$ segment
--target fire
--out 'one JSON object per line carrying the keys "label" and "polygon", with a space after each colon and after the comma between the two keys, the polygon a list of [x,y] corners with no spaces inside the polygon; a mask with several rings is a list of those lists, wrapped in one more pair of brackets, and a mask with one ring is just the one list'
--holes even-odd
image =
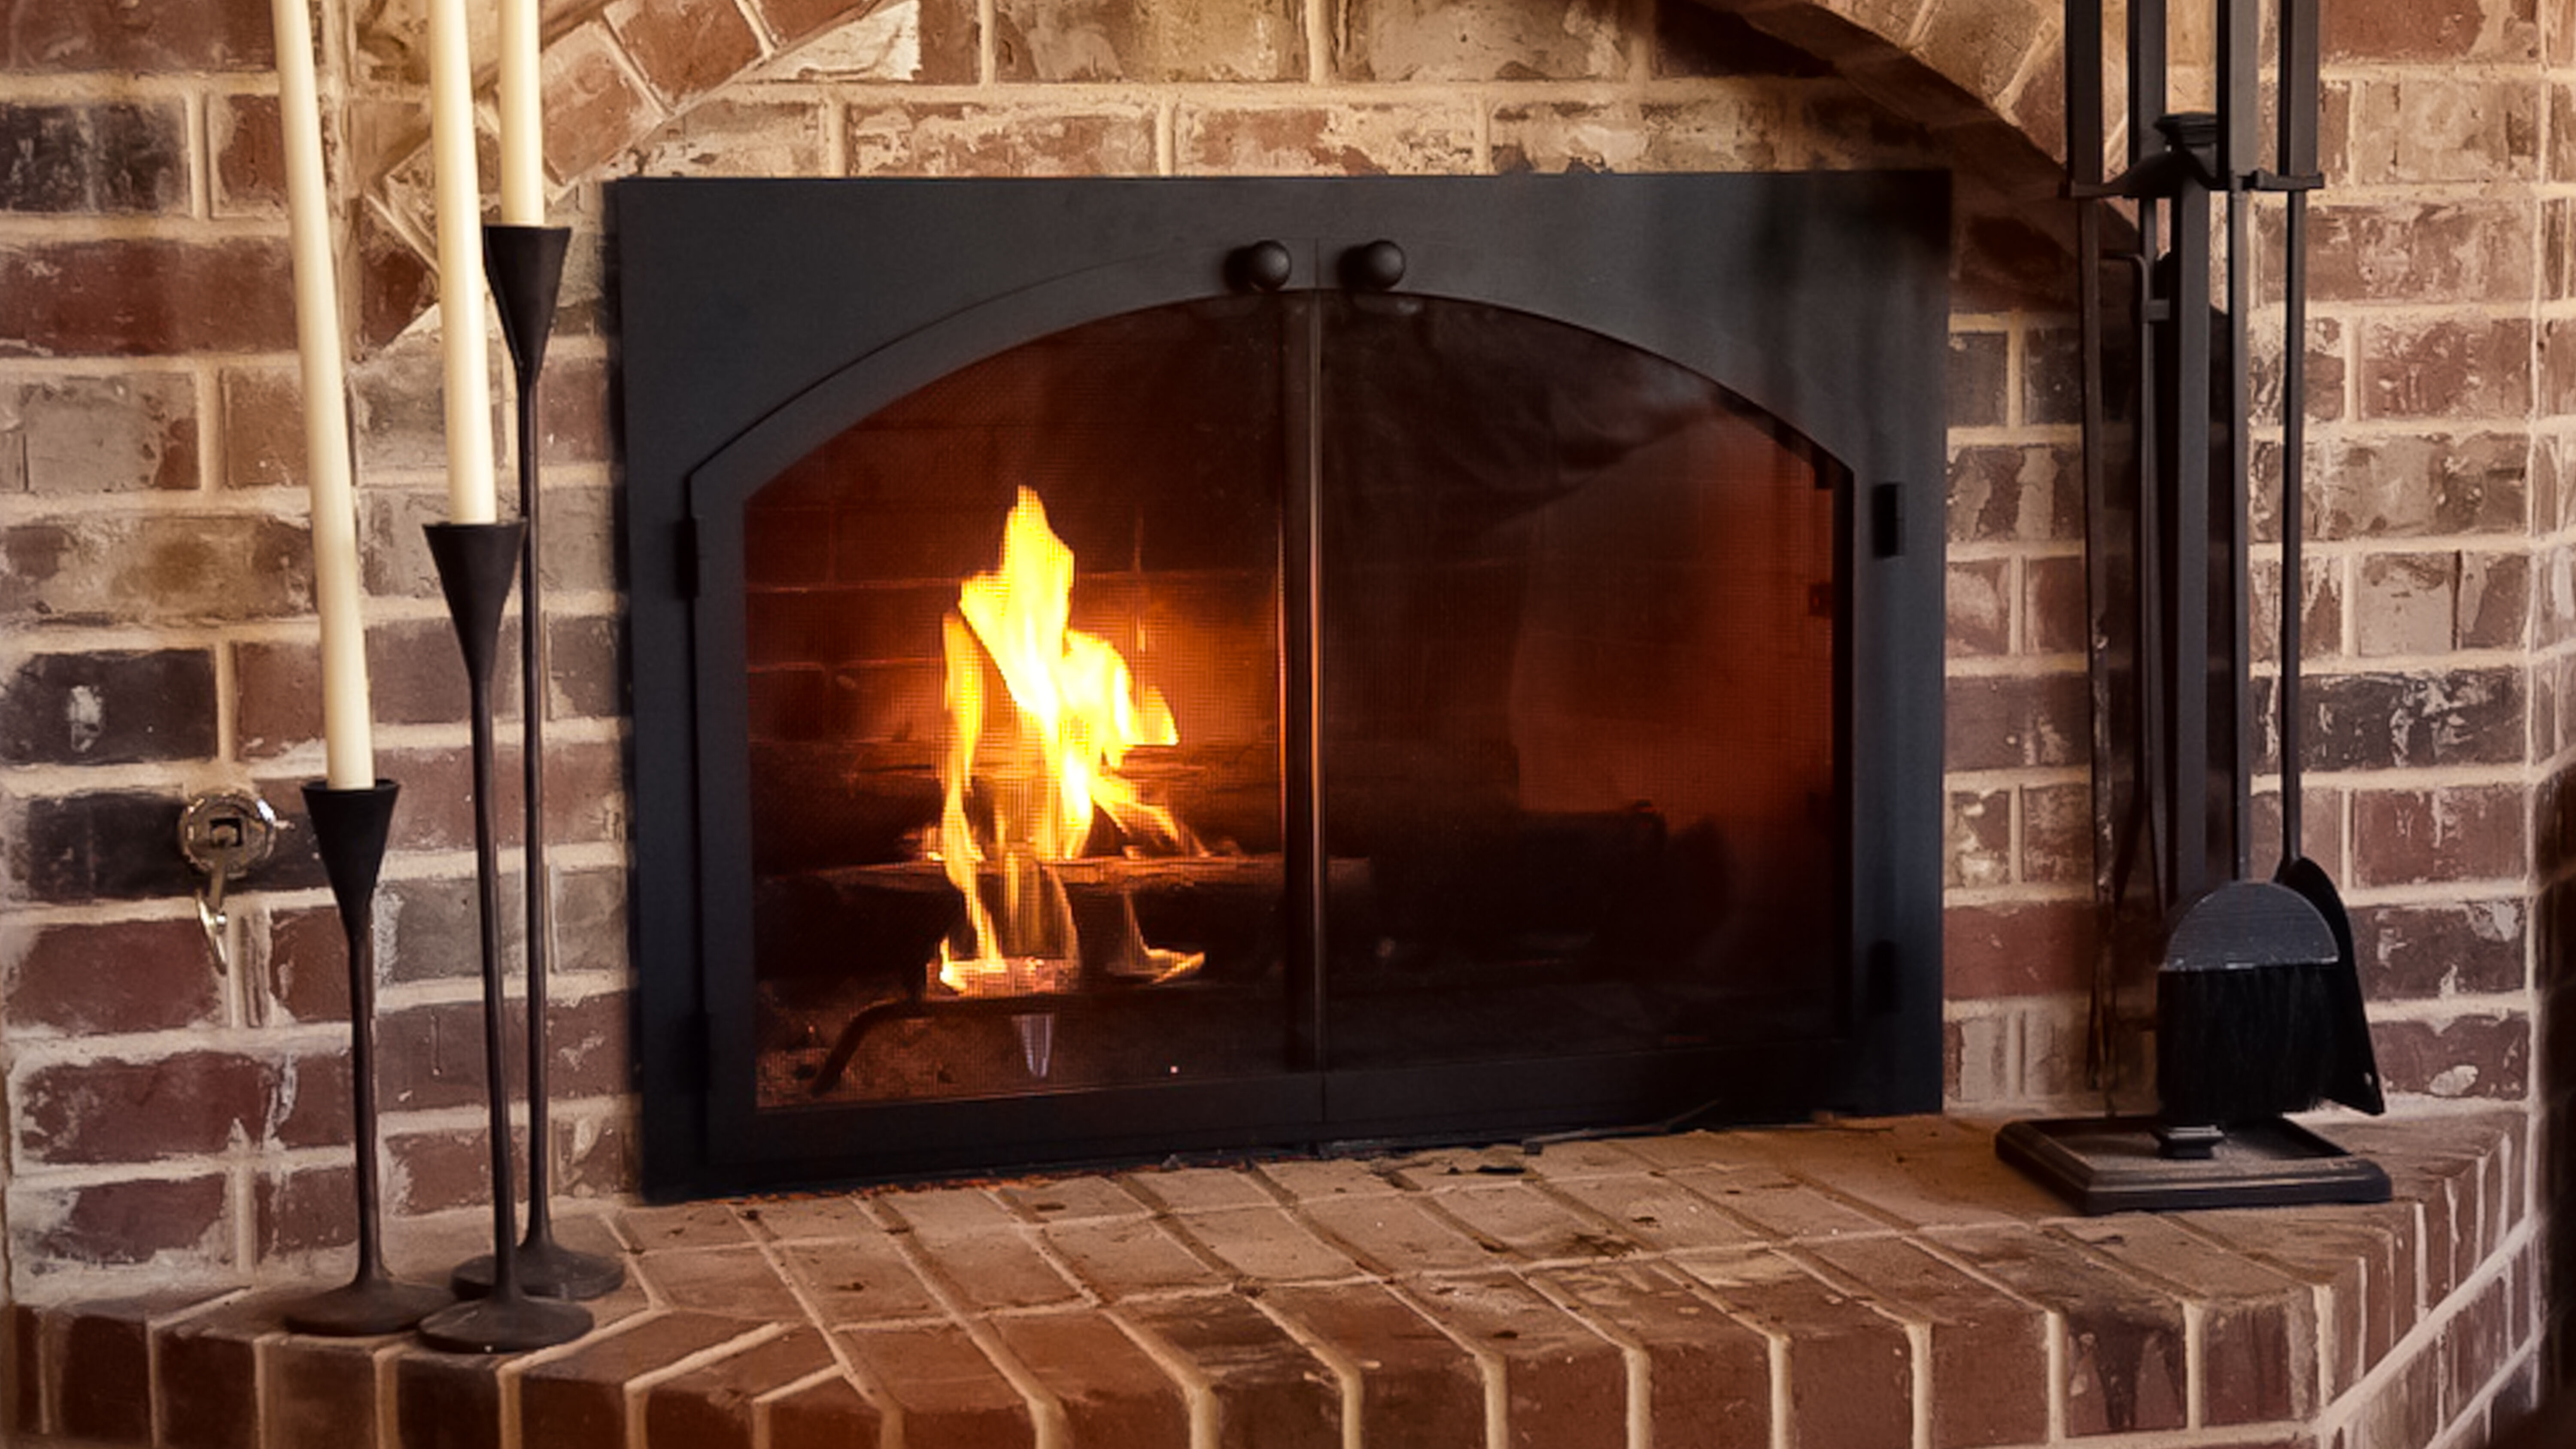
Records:
{"label": "fire", "polygon": [[[1132,844],[1185,853],[1196,847],[1179,823],[1119,772],[1125,755],[1137,745],[1175,745],[1178,731],[1161,692],[1137,685],[1127,661],[1109,641],[1069,626],[1074,554],[1052,531],[1038,495],[1023,486],[1005,524],[999,567],[966,579],[943,631],[949,737],[941,768],[944,804],[930,849],[965,900],[973,952],[942,942],[939,980],[962,995],[1021,994],[1069,989],[1081,958],[1071,907],[1054,865],[1080,856],[1100,813],[1106,813]],[[1113,971],[1160,981],[1194,971],[1203,957],[1149,947],[1137,931],[1131,903],[1124,911],[1124,938],[1108,958]],[[987,687],[996,673],[1006,688],[1008,711],[994,708]],[[968,809],[970,795],[986,809],[981,828]]]}

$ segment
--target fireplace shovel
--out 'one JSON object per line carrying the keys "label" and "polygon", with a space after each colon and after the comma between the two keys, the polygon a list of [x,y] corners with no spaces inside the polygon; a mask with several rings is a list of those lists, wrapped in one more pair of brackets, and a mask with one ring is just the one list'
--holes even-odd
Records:
{"label": "fireplace shovel", "polygon": [[[2328,871],[2304,853],[2302,771],[2301,651],[2305,353],[2306,193],[2317,165],[2316,96],[2293,92],[2281,106],[2279,138],[2282,189],[2287,193],[2284,238],[2284,354],[2283,358],[2279,725],[2282,856],[2273,881],[2305,899],[2327,925],[2336,943],[2337,959],[2326,976],[2325,993],[2331,1036],[2322,1089],[2324,1097],[2374,1116],[2386,1111],[2361,989],[2351,917]],[[2315,83],[2316,0],[2300,0],[2283,10],[2281,42],[2285,88]]]}

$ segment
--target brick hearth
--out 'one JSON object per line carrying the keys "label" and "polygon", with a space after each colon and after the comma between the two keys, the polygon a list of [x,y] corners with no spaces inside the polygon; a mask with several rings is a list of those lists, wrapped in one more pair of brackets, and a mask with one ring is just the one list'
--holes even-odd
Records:
{"label": "brick hearth", "polygon": [[[1987,1127],[1928,1119],[1322,1161],[1290,1161],[618,1210],[571,1220],[568,1238],[623,1250],[633,1271],[587,1339],[516,1359],[439,1355],[401,1339],[332,1342],[281,1331],[275,1290],[15,1309],[7,1419],[19,1434],[219,1449],[592,1449],[1014,1444],[1504,1446],[1793,1445],[1800,1449],[2015,1449],[2116,1435],[2126,1449],[2404,1449],[2477,1442],[2530,1407],[2538,1381],[2539,1261],[2523,1118],[2492,1112],[2331,1127],[2390,1169],[2398,1198],[2385,1206],[2077,1218],[1994,1160]],[[484,1219],[415,1225],[396,1249],[414,1267],[470,1252]]]}

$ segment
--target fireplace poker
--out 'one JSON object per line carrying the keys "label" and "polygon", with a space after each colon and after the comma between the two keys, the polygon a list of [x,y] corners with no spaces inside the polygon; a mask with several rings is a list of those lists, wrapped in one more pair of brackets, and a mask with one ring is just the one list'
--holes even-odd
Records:
{"label": "fireplace poker", "polygon": [[351,1281],[343,1286],[285,1304],[282,1318],[291,1331],[333,1336],[374,1336],[409,1328],[453,1300],[444,1288],[396,1282],[387,1271],[381,1250],[377,1115],[373,1058],[375,1016],[374,997],[373,901],[399,786],[391,780],[379,780],[371,787],[337,790],[318,780],[302,787],[307,814],[344,931],[349,972],[357,1268]]}
{"label": "fireplace poker", "polygon": [[[528,1292],[549,1297],[590,1300],[612,1291],[625,1281],[621,1264],[614,1258],[563,1247],[551,1227],[550,1041],[547,988],[552,940],[550,879],[545,860],[544,728],[551,675],[540,570],[541,518],[538,448],[538,382],[556,308],[570,230],[556,227],[491,224],[484,229],[487,276],[516,380],[518,474],[523,535],[519,556],[522,658],[523,876],[525,903],[527,1097],[529,1104],[528,1225],[516,1252],[521,1283]],[[487,1292],[493,1280],[493,1260],[479,1256],[458,1266],[453,1285],[464,1294]]]}
{"label": "fireplace poker", "polygon": [[[524,525],[514,522],[483,524],[430,524],[425,530],[467,671],[477,865],[494,1242],[492,1279],[487,1296],[457,1304],[422,1321],[419,1333],[431,1346],[449,1351],[482,1353],[527,1350],[567,1342],[589,1331],[592,1315],[574,1303],[530,1298],[521,1285],[513,1250],[515,1194],[505,1039],[506,1002],[501,967],[499,868],[493,795],[494,758],[492,684],[500,621],[524,542]],[[527,1030],[536,1035],[541,1023],[531,1020]]]}

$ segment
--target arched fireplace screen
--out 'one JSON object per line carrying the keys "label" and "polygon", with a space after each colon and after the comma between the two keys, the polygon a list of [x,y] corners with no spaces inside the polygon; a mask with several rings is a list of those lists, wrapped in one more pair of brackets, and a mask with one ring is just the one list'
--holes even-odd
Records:
{"label": "arched fireplace screen", "polygon": [[[1942,196],[1936,177],[1876,176],[1485,183],[622,183],[617,191],[633,549],[647,1178],[657,1191],[1651,1120],[1698,1107],[1735,1120],[1937,1101],[1938,531],[1939,474]],[[1683,255],[1736,234],[1736,267]]]}

